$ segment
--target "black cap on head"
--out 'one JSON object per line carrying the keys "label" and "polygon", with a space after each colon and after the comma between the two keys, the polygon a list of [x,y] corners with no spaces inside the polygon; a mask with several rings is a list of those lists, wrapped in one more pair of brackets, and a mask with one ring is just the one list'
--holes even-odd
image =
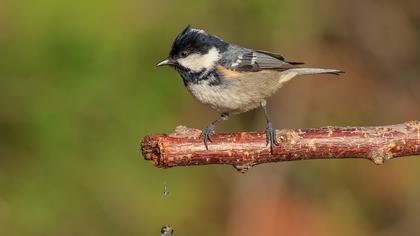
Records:
{"label": "black cap on head", "polygon": [[174,58],[181,57],[184,55],[191,53],[206,53],[209,49],[213,47],[217,47],[221,51],[225,51],[227,47],[227,43],[217,37],[211,35],[202,30],[194,29],[189,25],[178,35],[173,43],[172,48],[170,52],[170,57]]}

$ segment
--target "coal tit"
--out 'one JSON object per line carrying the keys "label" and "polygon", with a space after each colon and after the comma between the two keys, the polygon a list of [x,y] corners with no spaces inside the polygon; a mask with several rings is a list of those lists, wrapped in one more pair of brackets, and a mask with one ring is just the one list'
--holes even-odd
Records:
{"label": "coal tit", "polygon": [[208,105],[220,113],[219,117],[208,125],[202,132],[201,136],[207,149],[212,134],[216,124],[227,119],[230,113],[242,113],[258,107],[262,108],[267,123],[266,134],[267,145],[270,144],[271,154],[273,150],[273,146],[278,144],[274,130],[266,109],[266,99],[273,95],[284,83],[299,75],[318,74],[339,74],[343,72],[335,69],[307,68],[298,66],[304,63],[286,61],[280,54],[265,51],[243,48],[237,45],[227,43],[221,39],[202,30],[192,28],[188,26],[177,36],[173,44],[168,57],[157,64],[157,66],[167,65],[173,67],[181,76],[185,86],[190,93],[201,102]]}

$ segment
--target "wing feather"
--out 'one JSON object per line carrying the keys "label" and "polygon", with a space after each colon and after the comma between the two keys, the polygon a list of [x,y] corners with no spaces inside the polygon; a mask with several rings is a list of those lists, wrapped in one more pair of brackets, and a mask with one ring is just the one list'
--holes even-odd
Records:
{"label": "wing feather", "polygon": [[237,57],[232,59],[233,62],[228,65],[227,68],[237,71],[242,71],[255,72],[263,70],[275,70],[282,71],[297,67],[294,65],[304,64],[299,62],[289,62],[284,59],[281,55],[275,53],[259,50],[255,51],[250,49],[239,52]]}

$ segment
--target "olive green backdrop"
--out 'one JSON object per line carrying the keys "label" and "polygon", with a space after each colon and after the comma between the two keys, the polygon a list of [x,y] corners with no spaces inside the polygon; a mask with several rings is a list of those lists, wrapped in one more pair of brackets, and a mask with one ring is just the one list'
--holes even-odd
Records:
{"label": "olive green backdrop", "polygon": [[[75,235],[105,236],[158,235],[163,224],[172,224],[177,235],[415,235],[419,232],[420,208],[420,158],[408,158],[389,161],[380,167],[363,160],[306,161],[259,166],[242,175],[229,166],[212,166],[181,168],[166,170],[156,169],[141,157],[138,143],[145,134],[168,132],[180,124],[202,129],[218,115],[193,99],[184,88],[180,77],[170,68],[155,68],[155,64],[167,55],[174,38],[188,23],[242,46],[279,52],[291,60],[304,61],[310,66],[333,67],[347,71],[342,80],[327,76],[304,77],[291,81],[269,101],[269,108],[275,127],[314,127],[330,125],[382,125],[420,119],[420,5],[418,1],[349,1],[345,0],[251,1],[185,1],[87,0],[60,1],[2,0],[0,4],[0,236]],[[217,131],[264,130],[264,120],[260,110],[231,118],[219,127]],[[165,199],[162,195],[165,181],[170,193]]]}

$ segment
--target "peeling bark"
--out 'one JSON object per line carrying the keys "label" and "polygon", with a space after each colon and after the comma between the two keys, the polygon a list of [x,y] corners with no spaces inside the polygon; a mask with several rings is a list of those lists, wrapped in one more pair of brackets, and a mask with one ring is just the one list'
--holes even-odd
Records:
{"label": "peeling bark", "polygon": [[387,160],[398,157],[420,155],[420,123],[416,121],[412,121],[401,124],[371,127],[325,127],[314,129],[276,130],[279,145],[275,147],[272,155],[266,143],[265,133],[249,132],[214,134],[207,150],[199,136],[202,130],[178,126],[172,134],[150,135],[146,136],[141,142],[142,154],[146,160],[151,160],[156,167],[167,168],[181,166],[216,164],[224,164],[233,165],[237,170],[244,172],[253,166],[264,163],[285,161],[321,159],[364,158],[372,161],[376,164],[382,164]]}

